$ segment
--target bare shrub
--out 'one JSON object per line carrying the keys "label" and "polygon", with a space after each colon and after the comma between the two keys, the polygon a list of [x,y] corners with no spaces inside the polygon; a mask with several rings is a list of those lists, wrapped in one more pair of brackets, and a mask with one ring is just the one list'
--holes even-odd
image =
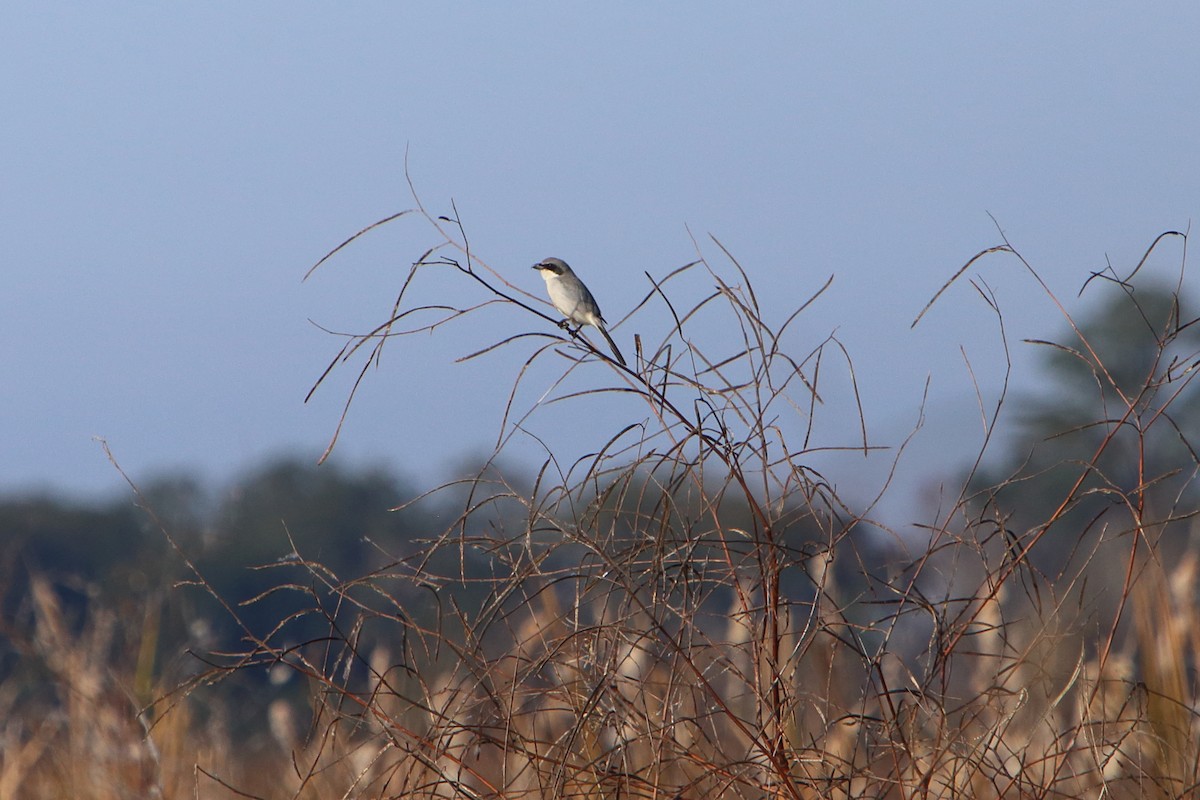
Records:
{"label": "bare shrub", "polygon": [[[285,706],[272,712],[280,743],[291,752],[291,774],[279,797],[634,797],[695,798],[1185,796],[1197,783],[1194,562],[1159,559],[1162,536],[1190,533],[1193,511],[1177,487],[1173,503],[1152,490],[1161,480],[1135,461],[1136,485],[1089,484],[1116,438],[1173,427],[1172,406],[1195,375],[1196,353],[1173,353],[1188,322],[1178,314],[1157,333],[1159,360],[1134,389],[1115,383],[1101,356],[1060,304],[1080,342],[1063,346],[1084,360],[1106,401],[1096,450],[1045,517],[1012,529],[1011,488],[1038,478],[1016,473],[983,488],[969,475],[958,503],[918,541],[890,530],[842,501],[813,464],[815,412],[837,386],[839,402],[857,403],[853,362],[836,338],[828,337],[794,357],[791,327],[824,286],[779,322],[767,318],[746,271],[715,241],[720,267],[704,255],[661,278],[647,274],[646,297],[614,331],[644,324],[627,368],[578,333],[559,332],[540,304],[474,255],[457,219],[432,215],[420,206],[410,214],[429,223],[443,240],[414,261],[387,321],[346,342],[319,382],[356,359],[362,362],[347,404],[384,347],[398,337],[437,331],[491,307],[529,315],[541,331],[512,335],[464,358],[535,344],[508,395],[496,451],[478,475],[437,489],[432,499],[457,497],[461,511],[452,522],[366,576],[340,576],[301,552],[269,567],[281,575],[276,590],[305,596],[307,610],[264,632],[247,631],[246,650],[228,655],[207,679],[255,666],[284,665],[310,683],[312,702],[305,736]],[[632,401],[640,411],[615,430],[594,429],[590,452],[565,464],[551,444],[534,479],[514,479],[495,466],[514,436],[535,437],[539,416],[558,403],[587,419],[589,404]],[[472,304],[407,305],[408,292],[432,269],[458,277],[482,298]],[[1067,566],[1048,574],[1031,557],[1050,533],[1080,540],[1099,523],[1104,535]],[[1098,553],[1123,563],[1122,578],[1098,594],[1085,588]],[[1109,497],[1103,522],[1065,523],[1068,512],[1099,492]],[[288,633],[298,618],[323,618],[329,636],[296,644]],[[1036,272],[1006,243],[972,258],[955,279],[982,257],[1016,258],[1048,295]],[[524,408],[519,389],[548,375],[552,392]],[[871,451],[865,423],[851,449]],[[1127,279],[1105,284],[1136,299]]]}

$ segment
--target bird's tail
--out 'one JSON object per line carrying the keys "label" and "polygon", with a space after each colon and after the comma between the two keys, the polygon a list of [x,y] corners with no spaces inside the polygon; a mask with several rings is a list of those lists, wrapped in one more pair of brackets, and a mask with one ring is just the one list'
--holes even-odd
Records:
{"label": "bird's tail", "polygon": [[618,348],[615,342],[607,331],[603,326],[597,326],[597,328],[603,336],[612,350],[616,358],[623,367],[628,365]]}

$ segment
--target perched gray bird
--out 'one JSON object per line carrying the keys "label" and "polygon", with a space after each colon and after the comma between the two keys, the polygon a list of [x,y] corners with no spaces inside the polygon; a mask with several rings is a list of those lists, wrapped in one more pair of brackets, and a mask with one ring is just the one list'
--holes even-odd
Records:
{"label": "perched gray bird", "polygon": [[532,266],[540,272],[546,283],[549,296],[556,309],[566,317],[566,323],[578,326],[591,325],[598,329],[611,348],[616,358],[623,365],[627,364],[614,341],[606,330],[606,325],[601,312],[591,292],[575,274],[566,262],[558,258],[550,257]]}

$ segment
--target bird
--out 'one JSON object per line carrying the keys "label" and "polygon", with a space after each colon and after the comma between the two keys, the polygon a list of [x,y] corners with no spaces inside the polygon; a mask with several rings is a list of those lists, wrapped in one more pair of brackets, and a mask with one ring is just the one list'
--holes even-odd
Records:
{"label": "bird", "polygon": [[579,327],[590,325],[596,328],[606,340],[620,364],[626,367],[626,362],[615,342],[607,331],[606,324],[599,307],[592,294],[564,260],[554,257],[549,257],[533,265],[533,269],[538,270],[546,282],[548,295],[556,309],[566,317],[562,325],[565,327],[572,323]]}

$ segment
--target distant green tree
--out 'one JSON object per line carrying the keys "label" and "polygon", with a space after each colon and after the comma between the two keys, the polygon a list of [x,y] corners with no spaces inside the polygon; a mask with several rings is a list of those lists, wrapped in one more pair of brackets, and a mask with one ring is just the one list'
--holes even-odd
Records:
{"label": "distant green tree", "polygon": [[[129,637],[139,636],[141,620],[150,614],[163,655],[172,659],[188,641],[195,650],[228,649],[244,633],[204,587],[173,591],[179,581],[195,581],[184,561],[189,560],[218,595],[258,634],[301,607],[304,599],[286,591],[242,608],[239,604],[289,580],[301,585],[314,580],[301,566],[283,570],[255,568],[296,558],[319,562],[341,581],[353,579],[413,550],[412,538],[431,534],[429,522],[416,512],[391,513],[388,509],[412,497],[397,479],[382,469],[349,470],[329,463],[319,468],[308,459],[285,457],[261,466],[234,482],[220,496],[187,475],[159,476],[140,486],[139,496],[85,503],[48,495],[0,498],[0,616],[7,630],[17,635],[30,621],[29,578],[32,571],[45,576],[58,588],[70,621],[80,626],[94,603],[117,610],[129,624]],[[318,637],[329,630],[318,620],[295,632]],[[0,633],[0,669],[5,657],[4,632]],[[116,641],[116,649],[136,645]]]}
{"label": "distant green tree", "polygon": [[1020,430],[1007,463],[978,474],[973,484],[977,497],[1005,521],[1010,537],[1024,542],[1054,520],[1031,554],[1042,569],[1061,571],[1088,536],[1129,530],[1131,522],[1130,508],[1141,508],[1149,519],[1160,521],[1189,514],[1196,509],[1197,444],[1200,440],[1200,408],[1195,404],[1194,368],[1197,363],[1200,332],[1181,311],[1174,291],[1160,285],[1139,288],[1115,287],[1108,302],[1053,344],[1046,344],[1041,391],[1023,401]]}
{"label": "distant green tree", "polygon": [[[169,556],[168,543],[130,499],[86,503],[45,494],[0,499],[0,682],[14,674],[38,632],[37,612],[31,594],[33,576],[39,576],[55,588],[67,637],[77,635],[88,626],[89,615],[97,606],[112,610],[123,623],[113,627],[106,642],[110,661],[130,667],[140,651],[147,630],[154,629],[153,654],[178,650],[185,636],[177,615],[167,622],[170,632],[158,637],[160,622],[175,612],[165,604],[166,589],[178,574]],[[42,679],[27,672],[20,680],[33,685]]]}
{"label": "distant green tree", "polygon": [[7,604],[19,603],[28,590],[28,570],[36,570],[67,590],[67,603],[78,610],[87,596],[100,596],[113,600],[140,591],[161,575],[168,544],[147,522],[144,515],[128,500],[94,503],[70,501],[45,495],[12,498],[0,503],[0,555],[11,576],[4,583]]}
{"label": "distant green tree", "polygon": [[[412,496],[394,476],[381,469],[350,470],[330,463],[319,466],[306,459],[284,457],[261,466],[232,484],[215,505],[202,536],[184,548],[206,584],[238,613],[239,625],[205,591],[193,589],[190,594],[204,611],[218,639],[226,644],[242,634],[240,623],[262,636],[287,616],[300,613],[286,634],[299,641],[328,634],[328,627],[319,616],[303,613],[313,605],[304,591],[323,582],[344,583],[382,566],[411,549],[411,538],[428,534],[428,524],[414,511],[396,513],[388,510]],[[304,565],[305,561],[322,566],[317,575]],[[274,592],[269,591],[287,583],[297,588]],[[262,598],[254,603],[239,605],[257,596]]]}

